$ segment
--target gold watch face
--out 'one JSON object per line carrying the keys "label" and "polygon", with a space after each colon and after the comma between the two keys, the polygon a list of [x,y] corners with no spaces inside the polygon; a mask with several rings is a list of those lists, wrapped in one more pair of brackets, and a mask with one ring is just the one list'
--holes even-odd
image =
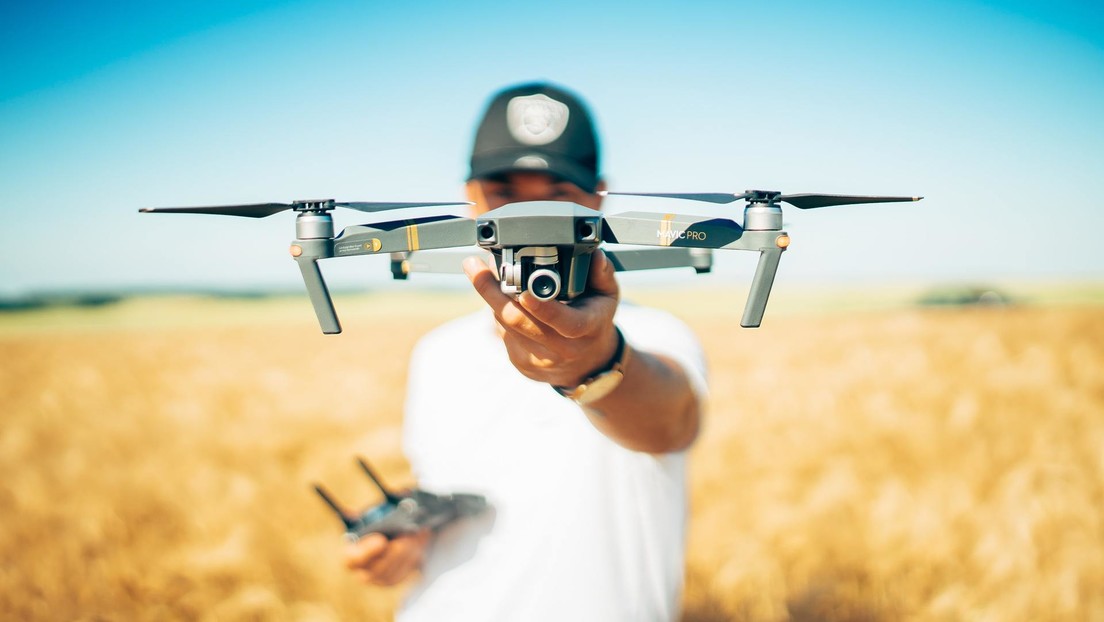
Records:
{"label": "gold watch face", "polygon": [[621,382],[624,376],[623,371],[616,369],[608,372],[597,377],[585,385],[585,389],[574,400],[583,405],[591,403],[604,397],[613,391]]}

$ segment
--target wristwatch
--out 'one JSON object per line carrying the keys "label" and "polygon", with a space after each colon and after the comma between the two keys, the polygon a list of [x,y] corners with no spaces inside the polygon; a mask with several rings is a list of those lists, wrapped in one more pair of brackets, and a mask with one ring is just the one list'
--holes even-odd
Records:
{"label": "wristwatch", "polygon": [[575,387],[564,387],[552,385],[557,392],[581,405],[586,405],[596,401],[606,396],[619,386],[624,376],[624,367],[626,362],[628,351],[624,337],[619,328],[615,326],[617,345],[611,360],[603,367],[591,373],[582,383]]}

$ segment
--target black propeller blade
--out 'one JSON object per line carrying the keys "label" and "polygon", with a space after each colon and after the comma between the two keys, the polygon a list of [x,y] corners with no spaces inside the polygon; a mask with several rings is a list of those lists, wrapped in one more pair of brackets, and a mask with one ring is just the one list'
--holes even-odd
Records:
{"label": "black propeller blade", "polygon": [[261,218],[294,208],[293,204],[277,203],[262,203],[258,204],[228,205],[219,206],[189,207],[142,208],[138,211],[144,213],[184,213],[228,215],[255,218]]}
{"label": "black propeller blade", "polygon": [[924,197],[869,196],[851,195],[817,194],[780,195],[779,199],[788,203],[800,209],[809,209],[832,206],[873,203],[902,202],[918,201]]}
{"label": "black propeller blade", "polygon": [[[778,195],[775,200],[782,200],[800,209],[809,209],[832,206],[871,203],[918,201],[924,197],[874,196],[822,194],[794,194],[790,195]],[[754,201],[768,201],[767,196],[777,193],[761,191],[747,191],[741,194],[723,193],[634,193],[601,191],[601,195],[635,196],[682,199],[724,204],[750,198]]]}
{"label": "black propeller blade", "polygon": [[336,202],[334,206],[344,207],[365,212],[375,212],[407,208],[446,206],[473,205],[469,202],[439,202],[435,203],[417,202],[412,203],[394,202]]}
{"label": "black propeller blade", "polygon": [[467,202],[443,202],[439,203],[411,202],[335,202],[328,200],[324,201],[301,201],[293,203],[269,203],[190,207],[144,208],[138,210],[143,213],[182,213],[226,215],[256,218],[262,218],[291,209],[307,209],[311,208],[328,209],[335,207],[344,207],[365,212],[375,212],[406,208],[460,205],[472,205]]}
{"label": "black propeller blade", "polygon": [[635,196],[692,200],[722,204],[731,203],[748,197],[749,193],[738,194],[726,193],[640,193],[618,192],[600,191],[599,194],[606,196],[612,195],[625,196]]}

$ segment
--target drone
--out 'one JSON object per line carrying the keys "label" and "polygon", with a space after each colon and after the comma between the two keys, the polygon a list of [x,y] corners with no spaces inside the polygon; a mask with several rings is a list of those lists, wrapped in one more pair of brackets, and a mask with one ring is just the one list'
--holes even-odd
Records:
{"label": "drone", "polygon": [[339,207],[366,212],[384,212],[395,209],[471,205],[467,203],[418,203],[340,202],[330,199],[272,203],[195,207],[142,208],[139,212],[213,214],[260,218],[289,210],[296,212],[296,235],[289,250],[298,265],[323,334],[338,334],[342,329],[317,261],[322,259],[389,253],[393,279],[406,279],[411,272],[461,272],[462,255],[440,255],[423,251],[474,246],[492,255],[503,292],[516,296],[526,291],[539,299],[569,301],[584,293],[593,252],[603,243],[641,246],[646,248],[605,250],[616,271],[679,267],[692,267],[699,274],[712,270],[712,249],[758,251],[759,258],[741,320],[742,328],[760,327],[782,253],[790,246],[790,236],[783,229],[781,202],[802,209],[858,204],[919,201],[922,197],[819,194],[785,194],[771,190],[748,190],[742,193],[664,193],[604,192],[600,194],[685,200],[724,204],[745,200],[742,223],[729,218],[646,212],[604,213],[566,201],[534,201],[511,203],[472,218],[449,214],[350,226],[335,236],[331,211]]}
{"label": "drone", "polygon": [[438,529],[460,518],[478,515],[488,506],[482,495],[463,493],[440,495],[417,489],[402,493],[396,493],[385,487],[363,458],[357,458],[358,464],[384,496],[384,502],[369,508],[358,514],[349,513],[320,485],[315,485],[315,490],[323,500],[337,515],[344,524],[346,538],[354,542],[371,533],[379,533],[390,539],[402,535],[414,533],[423,529]]}

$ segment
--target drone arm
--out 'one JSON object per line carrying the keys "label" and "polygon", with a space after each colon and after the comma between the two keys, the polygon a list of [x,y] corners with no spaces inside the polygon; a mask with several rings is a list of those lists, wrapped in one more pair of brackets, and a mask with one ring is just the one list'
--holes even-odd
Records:
{"label": "drone arm", "polygon": [[438,216],[417,219],[349,226],[334,241],[334,256],[347,256],[402,252],[476,245],[475,228],[473,219],[454,216]]}
{"label": "drone arm", "polygon": [[466,251],[414,252],[399,252],[391,254],[391,269],[394,279],[406,279],[409,274],[414,272],[427,273],[454,274],[463,274],[463,259],[472,256],[485,256],[490,259],[490,253],[481,249],[471,249]]}
{"label": "drone arm", "polygon": [[713,248],[721,249],[759,251],[759,259],[740,325],[747,328],[760,326],[782,253],[789,244],[789,236],[779,229],[747,230],[730,220],[667,214],[641,213],[627,213],[605,218],[603,239],[609,242],[685,248],[689,251]]}
{"label": "drone arm", "polygon": [[605,217],[602,238],[604,242],[665,247],[714,248],[731,248],[741,240],[744,230],[740,225],[729,219],[641,212],[629,212]]}
{"label": "drone arm", "polygon": [[604,250],[606,255],[612,263],[616,271],[643,270],[676,267],[692,267],[699,273],[709,272],[712,267],[712,249],[692,248],[642,248],[633,249]]}

